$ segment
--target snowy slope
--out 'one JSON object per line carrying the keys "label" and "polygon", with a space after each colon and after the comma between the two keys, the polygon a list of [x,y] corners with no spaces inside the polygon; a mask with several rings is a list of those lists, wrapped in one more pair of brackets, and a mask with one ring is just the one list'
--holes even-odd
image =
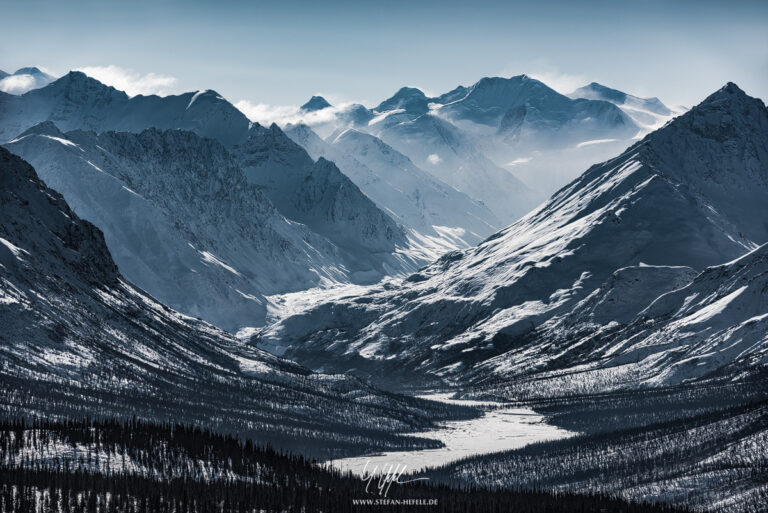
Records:
{"label": "snowy slope", "polygon": [[[544,324],[523,344],[481,365],[473,375],[479,383],[494,375],[492,388],[507,388],[507,393],[544,397],[556,390],[558,394],[602,392],[639,385],[644,386],[674,385],[699,380],[732,380],[747,378],[768,367],[768,243],[729,263],[708,268],[693,277],[689,269],[645,267],[621,270],[567,314]],[[645,275],[631,287],[622,287],[620,274]],[[652,299],[651,290],[659,295]]]}
{"label": "snowy slope", "polygon": [[11,74],[0,71],[0,91],[14,95],[22,94],[28,91],[42,87],[55,80],[55,77],[48,74],[35,67],[24,67]]}
{"label": "snowy slope", "polygon": [[391,436],[392,432],[426,427],[448,413],[444,405],[383,393],[352,377],[315,375],[295,364],[243,345],[230,335],[206,323],[176,313],[125,280],[116,269],[100,231],[76,215],[58,193],[46,187],[27,163],[0,147],[0,323],[4,327],[0,333],[0,386],[4,399],[3,414],[84,417],[117,416],[200,424],[250,437],[262,442],[293,443],[294,448],[316,452],[333,447],[340,452],[362,447],[390,449],[409,446],[424,447],[425,441]]}
{"label": "snowy slope", "polygon": [[6,146],[37,166],[42,178],[62,192],[77,213],[100,226],[122,272],[132,281],[166,303],[190,315],[199,316],[226,329],[257,325],[264,320],[266,302],[262,295],[303,289],[327,282],[346,282],[354,264],[344,251],[300,224],[287,221],[261,191],[247,182],[241,169],[221,145],[188,132],[147,130],[139,134],[107,132],[100,135],[79,131],[62,134],[51,122],[33,128]]}
{"label": "snowy slope", "polygon": [[341,297],[332,305],[322,304],[281,321],[260,335],[257,342],[277,352],[288,354],[311,366],[326,368],[354,368],[363,373],[380,374],[395,371],[448,376],[470,370],[476,365],[519,345],[538,325],[567,312],[605,282],[617,269],[644,264],[659,266],[687,266],[697,271],[738,257],[768,240],[768,228],[761,214],[768,203],[768,111],[760,100],[749,97],[731,83],[696,107],[645,138],[614,159],[595,166],[552,197],[546,204],[475,248],[448,254],[396,286],[375,288],[365,295]]}
{"label": "snowy slope", "polygon": [[303,147],[314,158],[322,157],[335,162],[343,173],[347,176],[369,197],[401,224],[414,232],[413,236],[416,240],[438,245],[438,253],[433,255],[433,259],[445,251],[476,244],[499,227],[500,223],[487,208],[438,180],[413,164],[411,160],[372,135],[353,129],[345,130],[329,143],[323,140],[306,125],[286,126],[286,134]]}

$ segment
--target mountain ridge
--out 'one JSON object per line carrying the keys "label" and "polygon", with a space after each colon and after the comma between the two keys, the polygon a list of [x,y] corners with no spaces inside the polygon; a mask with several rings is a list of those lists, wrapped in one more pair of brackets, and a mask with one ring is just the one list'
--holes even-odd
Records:
{"label": "mountain ridge", "polygon": [[[768,229],[755,214],[768,199],[768,109],[730,83],[682,116],[636,143],[620,156],[593,167],[557,193],[546,204],[469,250],[450,253],[393,287],[372,289],[361,297],[340,297],[330,313],[323,304],[272,325],[255,338],[256,343],[319,368],[349,368],[375,378],[391,372],[404,372],[405,380],[417,373],[434,377],[435,381],[457,379],[483,361],[505,352],[549,319],[565,314],[619,268],[641,264],[691,267],[697,271],[738,257],[768,239]],[[326,356],[329,341],[334,340],[332,356]]]}

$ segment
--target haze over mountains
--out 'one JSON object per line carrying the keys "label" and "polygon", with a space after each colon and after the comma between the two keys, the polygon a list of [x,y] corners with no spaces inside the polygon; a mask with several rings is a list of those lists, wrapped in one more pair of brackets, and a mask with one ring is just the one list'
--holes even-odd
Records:
{"label": "haze over mountains", "polygon": [[314,158],[325,158],[332,161],[372,199],[401,224],[412,229],[412,235],[429,250],[431,245],[437,245],[433,258],[445,251],[475,244],[502,225],[500,220],[484,205],[442,182],[432,175],[414,165],[410,159],[376,137],[352,128],[343,131],[331,141],[324,141],[307,125],[288,125],[285,133],[303,147]]}
{"label": "haze over mountains", "polygon": [[632,139],[659,126],[679,112],[669,109],[656,99],[645,100],[596,84],[580,89],[568,96],[562,95],[536,79],[522,75],[509,78],[486,77],[469,87],[460,86],[438,97],[429,97],[418,88],[404,87],[372,109],[359,105],[333,107],[322,97],[313,97],[294,119],[306,112],[306,122],[330,143],[343,131],[349,128],[375,136],[394,149],[410,158],[414,164],[452,187],[483,203],[505,224],[513,222],[590,165],[615,155],[632,143]]}
{"label": "haze over mountains", "polygon": [[[616,294],[632,304],[600,316],[611,331],[644,312],[658,323],[643,338],[666,337],[662,316],[693,317],[703,322],[730,303],[719,296],[749,290],[726,284],[725,278],[737,274],[760,276],[761,250],[755,250],[768,239],[764,213],[768,198],[768,111],[760,100],[749,97],[731,83],[696,107],[627,149],[622,155],[592,168],[553,196],[546,204],[472,249],[449,253],[396,286],[375,288],[361,296],[338,297],[332,304],[320,304],[270,327],[257,340],[261,346],[322,369],[347,368],[377,378],[401,372],[404,380],[463,380],[488,368],[499,373],[537,373],[552,368],[553,373],[577,361],[585,377],[568,375],[568,384],[607,390],[627,385],[672,383],[715,374],[738,360],[720,353],[742,329],[755,330],[738,359],[765,366],[766,338],[755,309],[726,311],[716,322],[727,332],[714,336],[709,326],[691,340],[692,345],[673,350],[665,345],[621,342],[629,334],[609,336],[579,311],[587,300],[610,308],[614,302],[604,298],[629,275],[644,292],[636,297]],[[683,303],[668,297],[650,309],[652,290],[660,295],[682,286],[698,272],[704,272],[691,283],[692,290],[709,288],[709,297],[702,289]],[[561,328],[568,316],[592,324],[586,339],[573,338],[579,330]],[[757,252],[722,273],[704,269],[739,258],[753,249]],[[556,332],[564,335],[563,355],[552,347]],[[641,266],[637,273],[612,273],[628,266]],[[674,274],[668,266],[686,266]],[[714,276],[722,276],[722,282],[711,283]]]}

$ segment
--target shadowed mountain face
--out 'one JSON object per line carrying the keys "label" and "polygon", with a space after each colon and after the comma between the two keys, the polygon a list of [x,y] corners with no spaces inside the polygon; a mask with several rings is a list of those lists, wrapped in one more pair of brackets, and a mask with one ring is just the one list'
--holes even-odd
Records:
{"label": "shadowed mountain face", "polygon": [[402,231],[392,219],[381,211],[350,179],[339,171],[335,164],[321,157],[315,163],[306,151],[287,136],[274,123],[269,129],[256,124],[249,131],[248,140],[234,148],[233,153],[242,165],[248,181],[260,188],[286,217],[302,223],[328,238],[338,245],[357,254],[372,253],[393,253],[397,246],[406,247],[406,240]]}
{"label": "shadowed mountain face", "polygon": [[425,427],[440,417],[473,415],[470,410],[449,410],[443,405],[383,393],[352,377],[314,375],[305,368],[244,345],[230,335],[206,323],[182,315],[166,307],[124,279],[113,262],[101,231],[75,214],[60,195],[41,182],[30,165],[0,147],[0,318],[3,328],[0,338],[0,384],[4,398],[3,413],[15,415],[86,416],[138,417],[163,421],[170,418],[248,435],[264,443],[272,441],[316,454],[341,454],[362,449],[426,446],[433,442],[395,436],[394,432]]}
{"label": "shadowed mountain face", "polygon": [[331,104],[324,98],[320,96],[313,96],[310,100],[300,107],[300,109],[307,112],[311,112],[324,109],[324,108],[331,107]]}
{"label": "shadowed mountain face", "polygon": [[[546,339],[535,339],[537,329],[548,321],[566,315],[617,270],[629,266],[686,266],[692,269],[674,279],[681,287],[694,272],[734,259],[768,240],[768,228],[761,213],[768,202],[768,111],[760,100],[749,97],[731,83],[690,111],[634,145],[620,156],[591,168],[526,217],[472,249],[448,254],[395,287],[373,289],[364,296],[340,297],[333,306],[322,304],[286,319],[262,333],[256,342],[319,369],[351,369],[378,377],[392,372],[452,379],[482,367],[483,363],[527,342],[544,347]],[[642,296],[626,315],[644,310],[650,300]],[[644,376],[663,375],[662,366]],[[503,369],[505,360],[494,360],[494,368]],[[719,364],[713,362],[705,371],[716,372]],[[526,368],[535,368],[535,358]],[[639,384],[630,379],[627,386]]]}

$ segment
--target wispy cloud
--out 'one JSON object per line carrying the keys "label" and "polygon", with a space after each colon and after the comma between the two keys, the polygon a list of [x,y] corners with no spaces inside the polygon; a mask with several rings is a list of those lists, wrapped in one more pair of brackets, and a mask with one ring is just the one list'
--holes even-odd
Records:
{"label": "wispy cloud", "polygon": [[529,76],[542,82],[562,94],[567,94],[572,92],[576,89],[585,85],[592,81],[583,76],[565,73],[550,69],[546,69],[529,73]]}
{"label": "wispy cloud", "polygon": [[437,154],[431,154],[427,157],[427,161],[431,164],[433,165],[437,165],[442,162],[442,158]]}
{"label": "wispy cloud", "polygon": [[177,93],[177,79],[171,76],[153,73],[142,74],[136,71],[113,65],[105,66],[89,66],[76,69],[105,84],[126,92],[130,96],[155,94],[161,96]]}
{"label": "wispy cloud", "polygon": [[289,124],[303,123],[310,126],[322,124],[333,121],[339,113],[348,107],[351,103],[346,103],[316,111],[310,112],[302,111],[299,106],[287,105],[275,105],[259,103],[253,103],[247,100],[240,100],[234,105],[252,121],[265,125],[275,123],[281,126]]}
{"label": "wispy cloud", "polygon": [[12,94],[21,94],[37,87],[37,83],[35,79],[32,75],[12,75],[0,80],[0,91]]}

